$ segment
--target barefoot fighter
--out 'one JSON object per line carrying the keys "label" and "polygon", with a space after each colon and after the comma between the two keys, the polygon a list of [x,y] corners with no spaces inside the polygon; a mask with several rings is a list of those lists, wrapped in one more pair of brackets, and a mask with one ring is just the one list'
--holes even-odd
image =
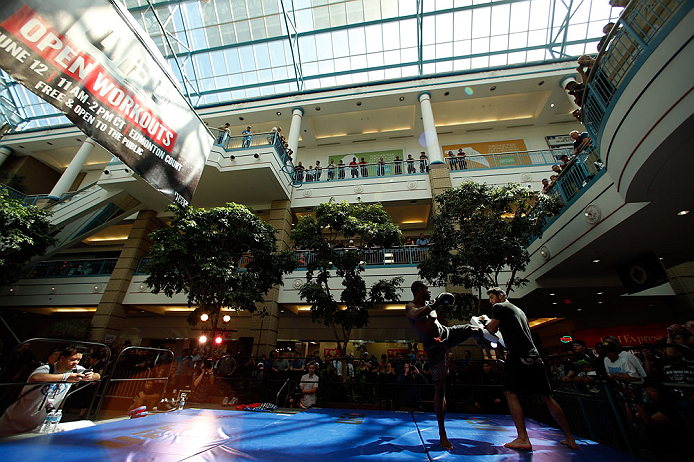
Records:
{"label": "barefoot fighter", "polygon": [[452,294],[446,293],[439,295],[433,303],[429,303],[431,295],[426,285],[420,281],[416,281],[410,286],[414,296],[414,300],[406,305],[406,314],[409,322],[420,338],[426,351],[432,377],[435,384],[435,391],[434,402],[438,423],[441,447],[448,450],[452,448],[452,444],[448,441],[444,425],[445,415],[445,379],[447,373],[445,363],[447,349],[455,346],[471,337],[475,338],[478,343],[483,343],[483,334],[482,329],[467,325],[458,325],[450,327],[444,326],[437,320],[436,307],[454,304],[454,298]]}
{"label": "barefoot fighter", "polygon": [[539,393],[547,406],[551,414],[564,432],[565,438],[561,443],[573,449],[579,449],[570,431],[564,412],[551,395],[551,390],[544,365],[532,340],[529,326],[524,312],[507,300],[504,291],[497,286],[487,291],[492,308],[492,319],[485,327],[491,334],[496,333],[499,328],[504,338],[508,353],[504,371],[504,393],[508,403],[509,410],[517,430],[518,435],[516,439],[503,445],[508,448],[532,451],[532,446],[526,430],[523,411],[518,398],[517,393]]}

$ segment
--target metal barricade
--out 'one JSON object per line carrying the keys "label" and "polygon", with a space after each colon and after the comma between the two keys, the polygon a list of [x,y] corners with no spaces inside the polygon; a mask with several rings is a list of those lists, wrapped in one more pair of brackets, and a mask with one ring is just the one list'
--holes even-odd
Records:
{"label": "metal barricade", "polygon": [[[101,412],[104,402],[108,398],[114,400],[132,398],[140,391],[141,384],[149,381],[164,382],[161,392],[162,398],[165,393],[174,360],[174,355],[172,351],[158,348],[131,346],[123,349],[111,366],[109,378],[104,387],[94,414],[95,418]],[[137,351],[148,352],[155,352],[156,354],[151,368],[135,368],[129,369],[130,364],[125,364],[131,355]]]}

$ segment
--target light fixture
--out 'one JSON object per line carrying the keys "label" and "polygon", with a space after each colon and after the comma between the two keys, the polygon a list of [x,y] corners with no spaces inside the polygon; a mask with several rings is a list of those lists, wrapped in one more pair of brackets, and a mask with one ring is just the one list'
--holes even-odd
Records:
{"label": "light fixture", "polygon": [[543,80],[539,82],[538,85],[539,86],[541,86],[546,82]]}
{"label": "light fixture", "polygon": [[231,155],[230,158],[230,160],[235,160],[235,156],[233,155]]}
{"label": "light fixture", "polygon": [[553,305],[557,305],[559,303],[557,302],[552,302]]}
{"label": "light fixture", "polygon": [[582,308],[578,308],[577,310],[578,312],[582,311]]}
{"label": "light fixture", "polygon": [[602,304],[605,302],[601,301],[598,301],[598,304]]}
{"label": "light fixture", "polygon": [[99,285],[95,285],[94,288],[94,292],[97,293],[100,291],[100,287]]}
{"label": "light fixture", "polygon": [[592,259],[592,263],[598,263],[602,260],[598,259],[594,259],[593,261]]}
{"label": "light fixture", "polygon": [[221,336],[216,336],[214,340],[215,344],[219,345],[221,344],[223,340]]}
{"label": "light fixture", "polygon": [[554,108],[555,106],[554,102],[553,104],[552,102],[550,105],[551,108]]}
{"label": "light fixture", "polygon": [[231,317],[228,314],[223,316],[223,322],[226,323],[230,322]]}
{"label": "light fixture", "polygon": [[449,96],[450,94],[449,90],[448,92],[447,90],[444,94],[444,96]]}
{"label": "light fixture", "polygon": [[209,318],[208,314],[204,313],[200,316],[200,320],[203,322],[206,322]]}
{"label": "light fixture", "polygon": [[255,153],[254,156],[254,158],[258,159],[260,157],[258,153]]}
{"label": "light fixture", "polygon": [[555,296],[557,294],[553,293],[548,294],[551,296]]}
{"label": "light fixture", "polygon": [[9,293],[12,294],[16,293],[15,292],[15,288],[13,287],[12,287],[9,289]]}
{"label": "light fixture", "polygon": [[490,91],[495,91],[497,87],[496,86],[492,86],[490,89]]}
{"label": "light fixture", "polygon": [[321,110],[320,106],[316,106],[315,109],[316,111],[320,111]]}
{"label": "light fixture", "polygon": [[603,291],[599,291],[598,293],[597,291],[597,295],[602,295],[605,293]]}
{"label": "light fixture", "polygon": [[203,344],[207,342],[207,337],[205,335],[201,335],[199,338],[199,343]]}
{"label": "light fixture", "polygon": [[401,96],[400,98],[399,96],[399,101],[404,101],[405,98]]}
{"label": "light fixture", "polygon": [[357,106],[361,106],[363,104],[361,103],[363,102],[360,101],[356,102],[356,104]]}
{"label": "light fixture", "polygon": [[281,116],[281,112],[279,111],[278,111],[275,113],[279,116]]}
{"label": "light fixture", "polygon": [[682,216],[686,215],[690,213],[690,210],[683,210],[677,213],[678,216]]}
{"label": "light fixture", "polygon": [[239,117],[239,120],[243,121],[245,119],[243,117]]}
{"label": "light fixture", "polygon": [[54,294],[56,291],[56,287],[51,287],[50,290],[51,294]]}

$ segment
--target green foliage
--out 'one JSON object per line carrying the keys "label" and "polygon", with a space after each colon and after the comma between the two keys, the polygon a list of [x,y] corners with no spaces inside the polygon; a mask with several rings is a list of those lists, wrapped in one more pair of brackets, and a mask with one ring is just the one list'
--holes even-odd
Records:
{"label": "green foliage", "polygon": [[[150,251],[151,263],[149,267],[150,274],[145,282],[155,294],[161,292],[170,297],[178,293],[187,293],[189,306],[199,305],[187,320],[194,325],[203,311],[214,318],[224,306],[255,312],[255,302],[262,302],[264,295],[274,286],[282,284],[282,275],[290,272],[297,266],[293,252],[278,252],[274,228],[257,217],[253,212],[243,205],[227,203],[225,207],[218,207],[207,210],[199,208],[170,206],[168,210],[175,212],[170,227],[163,227],[150,234],[153,243]],[[239,266],[243,258],[247,264]]]}
{"label": "green foliage", "polygon": [[[343,352],[353,328],[361,328],[368,325],[369,315],[368,310],[378,304],[400,300],[399,286],[405,280],[400,277],[377,281],[369,289],[361,275],[364,270],[364,259],[369,246],[387,247],[400,244],[403,235],[380,204],[336,202],[332,199],[327,203],[320,204],[315,210],[316,218],[307,215],[303,217],[292,232],[292,237],[300,248],[314,249],[316,258],[307,264],[307,281],[299,290],[300,297],[312,305],[311,310],[313,322],[320,322],[333,329],[339,350]],[[340,278],[343,289],[340,295],[340,301],[346,308],[342,310],[330,291],[331,270]],[[344,251],[334,248],[340,234],[346,240],[354,240],[354,247]]]}
{"label": "green foliage", "polygon": [[[433,218],[434,230],[428,258],[419,265],[420,275],[432,284],[441,285],[447,283],[472,289],[480,300],[483,289],[494,286],[505,286],[509,293],[516,287],[527,283],[526,279],[518,277],[518,273],[525,269],[529,261],[529,255],[526,249],[533,237],[540,236],[543,223],[560,210],[561,204],[553,197],[536,193],[518,185],[495,187],[473,182],[467,182],[458,187],[447,190],[436,197],[440,213]],[[463,320],[476,311],[474,295],[457,294],[458,311],[446,314]]]}
{"label": "green foliage", "polygon": [[32,257],[43,254],[56,241],[52,236],[53,228],[49,220],[51,213],[33,206],[24,206],[21,201],[9,198],[6,190],[0,190],[0,286],[13,283],[20,277],[24,266]]}
{"label": "green foliage", "polygon": [[68,321],[60,321],[52,324],[47,333],[47,337],[51,338],[73,340],[88,340],[91,327],[91,323],[89,319],[73,319]]}

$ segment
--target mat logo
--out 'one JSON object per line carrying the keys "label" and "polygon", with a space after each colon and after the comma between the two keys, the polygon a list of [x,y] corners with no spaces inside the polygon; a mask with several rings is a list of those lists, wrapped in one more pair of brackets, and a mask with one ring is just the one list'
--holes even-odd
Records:
{"label": "mat logo", "polygon": [[357,425],[362,424],[366,416],[365,414],[351,413],[343,413],[334,423],[340,423]]}
{"label": "mat logo", "polygon": [[473,417],[463,419],[469,422],[474,428],[494,431],[504,431],[504,428],[490,420],[485,418]]}

